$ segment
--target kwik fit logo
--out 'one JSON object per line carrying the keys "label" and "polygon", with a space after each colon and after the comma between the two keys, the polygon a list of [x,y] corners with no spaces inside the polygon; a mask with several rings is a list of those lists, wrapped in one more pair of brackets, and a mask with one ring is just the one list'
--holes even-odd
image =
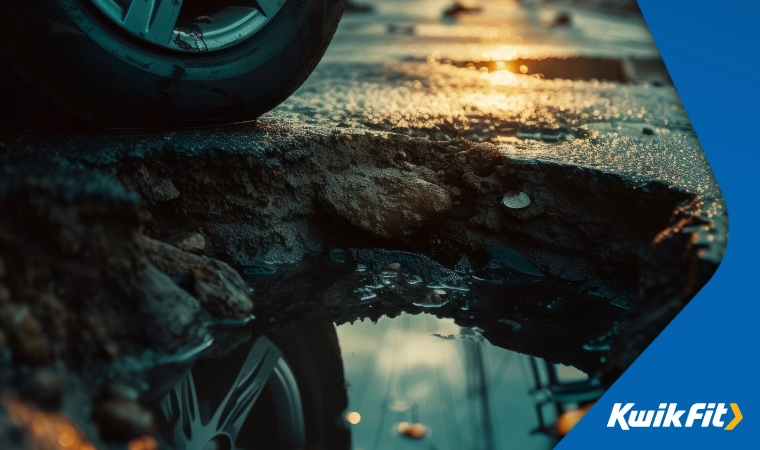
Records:
{"label": "kwik fit logo", "polygon": [[623,431],[631,428],[674,427],[683,427],[687,428],[696,427],[714,427],[726,430],[733,430],[743,417],[737,403],[730,403],[730,410],[733,414],[733,419],[729,421],[730,415],[725,403],[695,403],[687,409],[679,409],[677,403],[661,403],[657,410],[634,410],[635,403],[615,403],[606,426],[612,428],[619,426]]}

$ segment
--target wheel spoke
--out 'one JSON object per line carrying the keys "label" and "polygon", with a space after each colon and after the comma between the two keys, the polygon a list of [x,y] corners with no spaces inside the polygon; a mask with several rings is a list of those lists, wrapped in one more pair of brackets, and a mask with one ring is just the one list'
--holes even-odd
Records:
{"label": "wheel spoke", "polygon": [[261,10],[267,18],[271,19],[281,8],[285,1],[286,0],[256,0]]}
{"label": "wheel spoke", "polygon": [[125,15],[124,22],[124,27],[131,32],[147,40],[160,44],[167,44],[170,40],[175,26],[178,19],[183,0],[133,0]]}
{"label": "wheel spoke", "polygon": [[194,380],[191,373],[188,373],[168,394],[161,403],[161,408],[164,415],[168,422],[173,428],[170,433],[176,446],[180,449],[183,444],[192,441],[196,432],[201,428],[201,420],[199,413],[198,400]]}
{"label": "wheel spoke", "polygon": [[261,337],[255,343],[251,349],[232,387],[213,416],[209,425],[215,424],[217,432],[224,432],[229,435],[234,443],[245,420],[281,358],[281,353],[273,343],[265,337]]}

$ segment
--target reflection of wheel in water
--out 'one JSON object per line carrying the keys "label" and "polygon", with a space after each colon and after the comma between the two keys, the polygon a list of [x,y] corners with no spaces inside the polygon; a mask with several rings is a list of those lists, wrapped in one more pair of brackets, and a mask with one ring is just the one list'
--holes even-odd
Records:
{"label": "reflection of wheel in water", "polygon": [[161,427],[162,448],[178,450],[243,450],[268,449],[349,448],[350,438],[342,417],[347,404],[341,359],[338,352],[335,332],[333,326],[313,325],[294,329],[279,330],[255,339],[220,359],[202,359],[173,387],[160,403],[163,420]]}

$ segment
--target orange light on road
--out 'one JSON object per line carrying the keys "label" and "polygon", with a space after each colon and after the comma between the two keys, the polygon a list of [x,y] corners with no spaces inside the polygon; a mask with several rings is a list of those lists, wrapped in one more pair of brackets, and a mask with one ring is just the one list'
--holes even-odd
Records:
{"label": "orange light on road", "polygon": [[128,446],[128,450],[158,450],[158,444],[153,438],[149,437],[143,437],[130,441]]}
{"label": "orange light on road", "polygon": [[561,415],[556,424],[557,432],[562,436],[567,435],[571,430],[585,415],[593,406],[594,402],[587,404],[579,409],[568,411]]}
{"label": "orange light on road", "polygon": [[40,410],[30,405],[17,400],[6,393],[2,402],[8,411],[10,420],[13,425],[26,430],[33,448],[41,448],[61,450],[95,450],[94,445],[87,441],[79,429],[74,426],[68,417],[59,413],[51,413]]}
{"label": "orange light on road", "polygon": [[426,426],[420,423],[400,422],[397,428],[399,434],[403,436],[409,437],[415,439],[420,439],[426,436],[428,431]]}
{"label": "orange light on road", "polygon": [[349,422],[350,423],[354,425],[358,424],[361,420],[361,415],[357,412],[352,412],[348,414],[347,418]]}

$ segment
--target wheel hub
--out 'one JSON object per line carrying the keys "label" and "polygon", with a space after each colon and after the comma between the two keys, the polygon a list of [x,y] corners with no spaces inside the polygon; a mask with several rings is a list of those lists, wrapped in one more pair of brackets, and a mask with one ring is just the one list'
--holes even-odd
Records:
{"label": "wheel hub", "polygon": [[146,42],[165,48],[185,52],[206,52],[220,50],[234,45],[253,36],[265,26],[282,8],[286,0],[95,0],[90,0],[109,20],[117,25],[121,31],[126,32]]}

